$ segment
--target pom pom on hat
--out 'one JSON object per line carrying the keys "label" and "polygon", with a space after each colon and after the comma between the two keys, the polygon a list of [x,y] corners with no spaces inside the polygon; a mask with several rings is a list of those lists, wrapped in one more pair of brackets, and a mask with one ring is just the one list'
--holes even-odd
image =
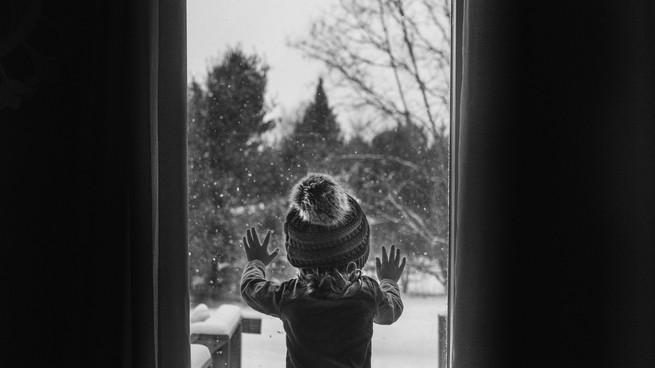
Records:
{"label": "pom pom on hat", "polygon": [[307,269],[317,268],[322,269],[347,268],[351,263],[355,263],[358,268],[363,268],[366,263],[369,253],[370,230],[366,215],[356,200],[344,191],[341,185],[329,175],[311,173],[294,185],[290,195],[290,208],[284,223],[285,245],[288,260],[292,266]]}
{"label": "pom pom on hat", "polygon": [[315,225],[328,226],[335,226],[343,223],[347,214],[350,210],[350,206],[348,196],[342,187],[330,175],[310,173],[295,185],[291,192],[290,198],[291,206],[298,210],[300,218],[305,221]]}

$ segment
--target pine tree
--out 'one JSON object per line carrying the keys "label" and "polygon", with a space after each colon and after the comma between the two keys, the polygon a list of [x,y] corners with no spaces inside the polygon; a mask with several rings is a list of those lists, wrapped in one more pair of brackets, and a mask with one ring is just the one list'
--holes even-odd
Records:
{"label": "pine tree", "polygon": [[[240,263],[242,256],[239,243],[244,221],[229,212],[236,208],[242,208],[250,204],[253,193],[265,192],[266,188],[261,186],[262,178],[257,183],[250,170],[256,171],[261,166],[262,134],[272,128],[273,123],[265,121],[266,108],[264,98],[267,81],[267,68],[256,55],[246,55],[239,49],[228,49],[220,63],[215,65],[209,70],[204,87],[193,81],[189,87],[188,102],[189,198],[189,258],[191,290],[198,297],[215,297],[233,292],[238,288],[239,271],[226,265]],[[199,280],[205,280],[199,284],[194,285]]]}
{"label": "pine tree", "polygon": [[222,171],[239,171],[241,165],[234,165],[242,162],[244,158],[250,151],[256,150],[261,143],[261,135],[273,127],[273,123],[264,121],[264,116],[266,112],[264,97],[266,89],[268,67],[262,64],[261,60],[255,55],[245,55],[240,48],[227,50],[221,64],[213,67],[207,78],[207,101],[208,137],[211,142],[210,146],[211,166]]}
{"label": "pine tree", "polygon": [[314,145],[331,146],[341,143],[340,128],[332,109],[329,105],[328,100],[323,87],[323,79],[319,78],[313,102],[306,109],[302,121],[297,125],[294,133],[298,137],[302,137],[306,145]]}
{"label": "pine tree", "polygon": [[323,79],[319,78],[313,101],[305,108],[302,119],[296,125],[291,135],[283,141],[282,154],[285,162],[291,166],[295,172],[300,173],[325,168],[328,158],[340,150],[343,145],[340,126],[330,105],[323,86]]}

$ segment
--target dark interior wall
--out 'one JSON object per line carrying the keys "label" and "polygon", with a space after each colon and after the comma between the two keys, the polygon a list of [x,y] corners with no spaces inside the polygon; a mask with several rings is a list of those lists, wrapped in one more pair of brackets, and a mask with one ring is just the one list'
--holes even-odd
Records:
{"label": "dark interior wall", "polygon": [[[465,202],[457,267],[460,288],[455,295],[455,368],[527,366],[655,367],[653,330],[654,272],[654,139],[652,32],[653,6],[647,1],[528,4],[522,1],[468,1],[470,41],[467,99],[468,149],[462,153]],[[148,309],[147,285],[152,266],[134,267],[150,257],[151,248],[132,247],[135,226],[147,233],[149,225],[134,221],[134,215],[150,209],[143,201],[151,195],[148,171],[133,156],[147,140],[133,123],[149,111],[140,94],[149,76],[138,71],[147,69],[149,13],[144,2],[120,1],[51,2],[11,1],[0,4],[1,66],[15,79],[29,78],[34,58],[3,46],[29,5],[38,2],[43,18],[27,34],[32,45],[58,57],[47,62],[38,89],[21,100],[20,106],[0,109],[0,154],[2,158],[2,254],[4,297],[10,345],[5,347],[7,366],[18,366],[17,361],[56,366],[141,367],[154,365],[147,341],[154,332],[143,311]]]}

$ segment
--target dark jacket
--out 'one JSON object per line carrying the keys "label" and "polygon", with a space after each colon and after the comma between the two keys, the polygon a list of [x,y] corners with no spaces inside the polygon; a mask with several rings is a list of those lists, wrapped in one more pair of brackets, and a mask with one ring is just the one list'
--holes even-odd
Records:
{"label": "dark jacket", "polygon": [[299,279],[291,279],[280,284],[265,279],[265,265],[258,260],[247,263],[241,281],[241,295],[245,302],[255,310],[281,319],[286,333],[286,343],[287,347],[286,364],[287,368],[318,368],[322,367],[339,368],[367,368],[371,366],[371,340],[373,332],[373,322],[380,324],[392,324],[400,317],[403,307],[397,283],[384,278],[380,283],[370,277],[362,276],[362,287],[355,295],[338,299],[324,299],[302,294]]}

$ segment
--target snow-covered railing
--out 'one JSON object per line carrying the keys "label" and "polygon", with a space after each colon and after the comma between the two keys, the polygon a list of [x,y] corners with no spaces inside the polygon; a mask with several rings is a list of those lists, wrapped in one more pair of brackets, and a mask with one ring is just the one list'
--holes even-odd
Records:
{"label": "snow-covered railing", "polygon": [[190,323],[201,322],[205,320],[209,317],[211,313],[209,309],[206,304],[199,304],[191,311],[190,316]]}
{"label": "snow-covered railing", "polygon": [[[191,315],[190,336],[191,345],[201,345],[207,348],[210,354],[211,363],[208,367],[199,361],[198,366],[192,364],[192,368],[222,367],[241,368],[241,333],[261,333],[261,318],[255,313],[242,312],[238,306],[232,305],[221,305],[214,313],[201,305],[193,310]],[[196,357],[192,348],[192,363]],[[201,354],[200,349],[196,349],[196,354]]]}
{"label": "snow-covered railing", "polygon": [[190,344],[191,360],[191,368],[208,368],[212,366],[212,359],[210,351],[206,346],[199,344]]}

